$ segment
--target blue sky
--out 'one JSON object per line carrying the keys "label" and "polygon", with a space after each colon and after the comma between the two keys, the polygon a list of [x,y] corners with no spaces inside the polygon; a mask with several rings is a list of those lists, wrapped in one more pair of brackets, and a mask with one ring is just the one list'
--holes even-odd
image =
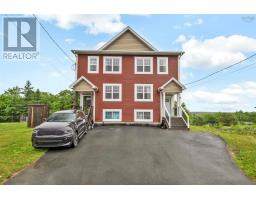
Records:
{"label": "blue sky", "polygon": [[[256,52],[256,15],[77,15],[73,16],[61,15],[38,15],[39,19],[55,39],[70,56],[74,57],[70,51],[72,49],[95,49],[110,39],[123,28],[128,25],[141,35],[159,50],[178,51],[182,50],[186,52],[181,61],[181,74],[183,83],[187,83],[242,59]],[[239,110],[254,111],[256,94],[256,57],[241,65],[237,66],[228,71],[225,71],[217,76],[198,83],[199,84],[188,85],[183,94],[183,100],[191,111],[232,111]],[[40,60],[31,62],[17,62],[0,60],[0,93],[4,92],[7,88],[15,86],[23,86],[26,80],[30,80],[35,88],[45,91],[56,93],[67,88],[75,79],[75,74],[72,68],[72,64],[50,40],[43,30],[40,28]],[[0,50],[2,56],[3,30],[3,24],[2,19],[0,21]],[[7,15],[0,15],[1,18]],[[238,70],[243,67],[246,69]]]}

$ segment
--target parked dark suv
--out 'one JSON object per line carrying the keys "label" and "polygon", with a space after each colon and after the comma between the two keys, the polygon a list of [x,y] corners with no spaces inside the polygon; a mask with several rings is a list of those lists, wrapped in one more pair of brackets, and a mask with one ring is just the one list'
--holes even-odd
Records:
{"label": "parked dark suv", "polygon": [[60,111],[54,113],[44,122],[38,126],[34,128],[32,135],[32,144],[34,148],[43,147],[52,147],[71,146],[76,147],[80,138],[86,133],[86,118],[84,112],[77,110],[66,110]]}

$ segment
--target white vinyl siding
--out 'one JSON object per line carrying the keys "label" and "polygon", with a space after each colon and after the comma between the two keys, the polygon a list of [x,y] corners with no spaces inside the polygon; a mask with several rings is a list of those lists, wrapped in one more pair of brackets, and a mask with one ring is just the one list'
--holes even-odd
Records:
{"label": "white vinyl siding", "polygon": [[118,57],[116,56],[112,57],[106,56],[104,58],[103,73],[108,74],[121,74],[122,72],[122,57]]}
{"label": "white vinyl siding", "polygon": [[157,73],[160,74],[168,74],[168,57],[158,57],[157,60]]}
{"label": "white vinyl siding", "polygon": [[114,122],[118,122],[122,121],[122,109],[103,109],[103,121]]}
{"label": "white vinyl siding", "polygon": [[135,109],[134,112],[134,121],[137,122],[153,122],[153,110],[149,109]]}
{"label": "white vinyl siding", "polygon": [[153,74],[153,58],[151,57],[135,57],[135,74]]}
{"label": "white vinyl siding", "polygon": [[99,57],[97,56],[88,56],[88,73],[99,73]]}
{"label": "white vinyl siding", "polygon": [[107,84],[103,84],[103,101],[121,101],[122,99],[122,85],[120,84],[111,84],[105,83]]}
{"label": "white vinyl siding", "polygon": [[153,100],[153,84],[135,84],[134,87],[134,100],[137,101],[141,101],[152,102]]}

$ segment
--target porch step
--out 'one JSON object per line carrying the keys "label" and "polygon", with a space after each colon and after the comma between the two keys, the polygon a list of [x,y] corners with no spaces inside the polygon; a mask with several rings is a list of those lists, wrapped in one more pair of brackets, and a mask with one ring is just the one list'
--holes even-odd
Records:
{"label": "porch step", "polygon": [[171,128],[169,129],[174,130],[189,130],[189,129],[183,119],[184,118],[178,117],[172,117],[171,120]]}

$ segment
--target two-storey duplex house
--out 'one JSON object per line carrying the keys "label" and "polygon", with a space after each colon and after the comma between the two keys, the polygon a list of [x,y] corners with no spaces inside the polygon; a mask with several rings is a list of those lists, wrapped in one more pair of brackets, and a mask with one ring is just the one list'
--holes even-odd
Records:
{"label": "two-storey duplex house", "polygon": [[138,34],[132,28],[127,27],[99,49],[97,50],[71,50],[77,57],[76,76],[77,80],[70,86],[76,93],[79,100],[81,109],[87,111],[90,106],[93,111],[93,119],[96,124],[114,123],[127,124],[143,124],[160,125],[163,121],[170,128],[189,128],[189,123],[187,118],[184,114],[181,105],[181,97],[180,95],[185,88],[180,82],[180,71],[179,60],[184,52],[159,51]]}

